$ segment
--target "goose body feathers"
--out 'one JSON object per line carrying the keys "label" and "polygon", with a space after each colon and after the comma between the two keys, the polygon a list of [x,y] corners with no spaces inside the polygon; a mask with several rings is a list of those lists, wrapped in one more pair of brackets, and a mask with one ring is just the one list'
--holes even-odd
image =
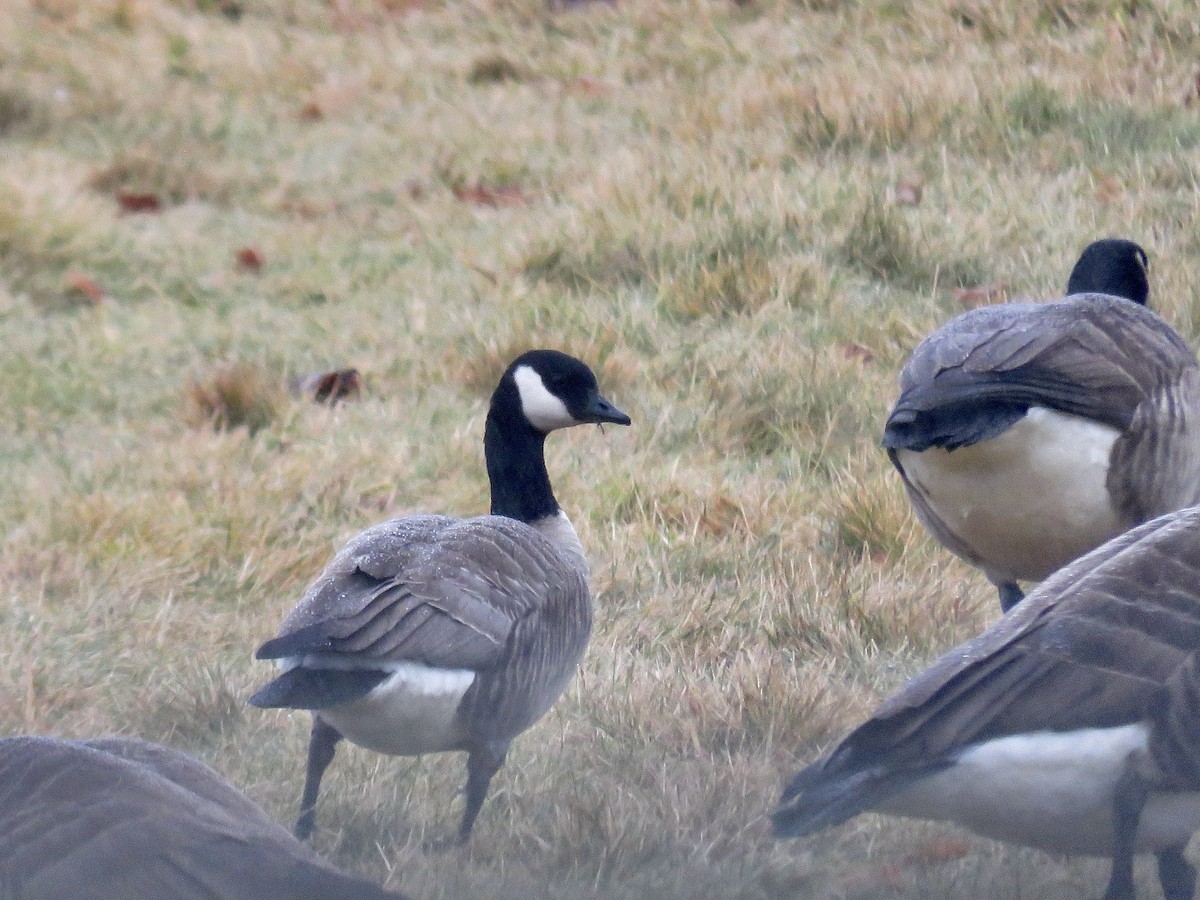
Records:
{"label": "goose body feathers", "polygon": [[180,752],[138,740],[115,738],[75,742],[39,737],[0,738],[0,896],[29,900],[112,900],[162,900],[241,900],[250,896],[288,900],[381,900],[400,897],[328,866],[209,767]]}
{"label": "goose body feathers", "polygon": [[[1001,586],[1002,597],[1019,599],[1018,580],[1041,581],[1057,568],[1132,526],[1156,516],[1200,502],[1200,370],[1194,353],[1170,326],[1141,304],[1112,294],[1087,293],[1044,304],[1016,303],[972,310],[951,321],[920,343],[900,375],[900,395],[886,423],[882,442],[902,478],[919,519],[939,541]],[[1105,253],[1084,253],[1071,284],[1093,284],[1124,270],[1110,256],[1119,252],[1136,268],[1140,248],[1128,242],[1110,242]],[[1101,273],[1077,275],[1087,258]],[[1127,280],[1118,280],[1112,290],[1127,289]]]}
{"label": "goose body feathers", "polygon": [[[561,694],[586,649],[592,619],[585,564],[575,554],[562,552],[534,526],[501,516],[485,516],[461,520],[443,516],[413,516],[378,524],[356,536],[340,551],[284,620],[281,637],[262,645],[259,658],[277,658],[287,673],[300,669],[307,675],[287,701],[288,706],[322,710],[322,718],[355,743],[384,753],[409,754],[466,749],[481,727],[511,737],[531,726]],[[539,655],[536,670],[510,671],[531,652]],[[493,704],[475,726],[470,725],[479,703]]]}
{"label": "goose body feathers", "polygon": [[[1055,851],[1121,856],[1120,851],[1154,851],[1173,864],[1200,822],[1200,666],[1200,509],[1194,508],[1162,516],[1110,541],[1047,579],[1019,606],[985,632],[948,653],[907,684],[829,754],[799,774],[787,788],[774,820],[778,834],[799,835],[833,825],[868,810],[956,822],[987,836]],[[1117,812],[1132,783],[1144,796],[1131,823]]]}

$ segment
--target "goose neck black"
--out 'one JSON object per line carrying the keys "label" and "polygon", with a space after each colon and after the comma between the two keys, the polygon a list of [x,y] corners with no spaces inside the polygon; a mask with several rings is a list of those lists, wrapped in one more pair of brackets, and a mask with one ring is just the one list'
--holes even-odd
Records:
{"label": "goose neck black", "polygon": [[553,494],[544,459],[544,434],[531,427],[524,417],[498,416],[494,408],[489,412],[485,429],[484,450],[491,491],[491,514],[509,517],[529,523],[557,513],[560,509]]}

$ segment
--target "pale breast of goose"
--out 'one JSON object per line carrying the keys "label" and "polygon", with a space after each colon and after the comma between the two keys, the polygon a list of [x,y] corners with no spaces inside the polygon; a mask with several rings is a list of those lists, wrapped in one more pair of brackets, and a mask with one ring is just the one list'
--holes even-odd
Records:
{"label": "pale breast of goose", "polygon": [[[901,374],[901,392],[886,425],[882,442],[903,479],[918,518],[943,545],[981,569],[998,585],[1006,609],[1022,596],[1017,581],[1040,580],[1065,563],[1133,525],[1200,501],[1200,374],[1195,354],[1169,325],[1141,304],[1117,295],[1087,293],[1044,304],[1014,303],[972,310],[947,323],[919,344]],[[1071,285],[1101,283],[1114,272],[1134,271],[1145,285],[1141,249],[1129,242],[1110,241],[1096,253],[1084,253],[1100,273],[1084,278],[1072,274]]]}

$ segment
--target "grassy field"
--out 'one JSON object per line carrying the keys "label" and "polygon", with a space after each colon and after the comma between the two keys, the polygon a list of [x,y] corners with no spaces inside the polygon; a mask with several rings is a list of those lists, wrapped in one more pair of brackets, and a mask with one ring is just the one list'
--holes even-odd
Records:
{"label": "grassy field", "polygon": [[[342,539],[389,515],[421,510],[470,513],[487,509],[480,440],[487,397],[506,360],[531,345],[565,348],[594,364],[606,394],[635,418],[633,429],[577,430],[550,439],[551,477],[591,556],[598,626],[581,676],[545,720],[517,741],[466,852],[434,853],[425,847],[457,826],[462,758],[392,759],[345,747],[326,780],[316,846],[335,862],[421,897],[1068,897],[1100,893],[1107,867],[993,845],[948,828],[868,817],[806,841],[774,842],[764,821],[785,775],[814,757],[911,672],[997,616],[994,590],[923,534],[877,441],[900,365],[924,333],[973,302],[1060,293],[1077,251],[1099,235],[1131,236],[1151,252],[1153,303],[1194,344],[1200,334],[1196,268],[1200,255],[1200,23],[1193,2],[1125,0],[806,0],[636,0],[544,6],[543,0],[193,0],[0,0],[0,610],[0,733],[134,734],[194,752],[290,824],[302,783],[308,716],[252,710],[243,701],[272,671],[250,657]],[[363,397],[331,409],[287,394],[287,378],[344,365],[363,372]]]}

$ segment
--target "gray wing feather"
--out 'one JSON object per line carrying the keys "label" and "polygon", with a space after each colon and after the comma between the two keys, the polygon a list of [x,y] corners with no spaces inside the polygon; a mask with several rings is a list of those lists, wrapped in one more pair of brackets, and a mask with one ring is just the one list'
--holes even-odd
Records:
{"label": "gray wing feather", "polygon": [[874,716],[844,741],[831,757],[853,767],[857,760],[952,752],[976,742],[1019,732],[1112,726],[1141,720],[1147,702],[1200,644],[1200,509],[1194,508],[1157,518],[1105,544],[1050,577],[996,625],[942,657],[883,704]]}
{"label": "gray wing feather", "polygon": [[[569,602],[587,603],[586,577],[538,531],[516,520],[491,515],[463,520],[439,516],[414,516],[382,523],[357,535],[337,554],[285,620],[276,641],[283,643],[289,635],[304,633],[317,656],[336,659],[338,664],[370,666],[395,661],[414,661],[433,666],[482,670],[501,662],[515,622],[546,605],[550,598],[567,597]],[[301,652],[292,646],[287,655]]]}
{"label": "gray wing feather", "polygon": [[[1174,330],[1152,311],[1124,299],[1087,293],[1047,304],[1009,304],[970,311],[952,320],[920,344],[900,375],[901,394],[885,428],[885,444],[920,449],[920,433],[931,427],[937,437],[924,445],[954,445],[957,430],[969,435],[978,434],[982,427],[971,418],[975,409],[982,415],[996,415],[996,410],[1042,406],[1106,423],[1122,430],[1129,427],[1140,404],[1197,362],[1194,354]],[[924,420],[950,418],[932,425]]]}

